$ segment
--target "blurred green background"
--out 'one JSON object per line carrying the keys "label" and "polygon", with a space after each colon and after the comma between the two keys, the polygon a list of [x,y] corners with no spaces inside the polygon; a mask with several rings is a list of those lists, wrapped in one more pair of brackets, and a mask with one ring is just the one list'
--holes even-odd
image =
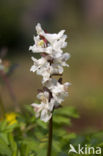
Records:
{"label": "blurred green background", "polygon": [[[40,22],[43,28],[52,33],[60,31],[62,29],[66,29],[66,33],[68,34],[68,47],[63,51],[71,53],[71,57],[68,62],[70,66],[68,70],[66,67],[64,74],[64,81],[68,81],[72,83],[72,85],[69,89],[69,96],[62,105],[72,105],[76,107],[80,114],[80,119],[73,121],[73,125],[70,130],[78,132],[89,130],[99,130],[103,129],[103,64],[103,0],[38,0],[0,0],[0,49],[2,52],[2,48],[6,47],[8,51],[6,58],[10,60],[12,63],[16,63],[19,65],[15,72],[9,79],[17,99],[19,106],[26,104],[30,104],[34,102],[37,93],[37,89],[41,87],[40,83],[41,79],[40,76],[37,76],[29,71],[33,61],[29,58],[34,54],[28,51],[29,46],[33,44],[33,36],[35,33],[35,27],[36,23]],[[15,109],[12,101],[5,86],[0,85],[0,93],[2,97],[4,103],[7,110]]]}

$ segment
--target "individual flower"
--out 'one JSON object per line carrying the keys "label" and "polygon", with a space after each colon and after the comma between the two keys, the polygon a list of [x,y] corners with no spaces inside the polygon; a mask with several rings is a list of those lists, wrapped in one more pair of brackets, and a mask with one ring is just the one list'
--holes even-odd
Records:
{"label": "individual flower", "polygon": [[54,64],[57,64],[63,67],[66,66],[68,67],[69,65],[65,62],[70,58],[70,54],[69,53],[65,53],[60,56],[54,59]]}
{"label": "individual flower", "polygon": [[65,30],[60,31],[58,34],[53,34],[45,33],[43,29],[42,29],[40,24],[37,24],[36,29],[38,35],[36,36],[34,36],[34,40],[35,44],[34,45],[29,47],[29,51],[30,50],[34,53],[41,53],[46,52],[44,53],[51,54],[51,55],[57,51],[58,53],[62,53],[61,47],[62,48],[64,48],[67,44],[65,41],[67,37],[68,36],[64,35]]}
{"label": "individual flower", "polygon": [[42,83],[47,82],[45,81],[49,80],[50,76],[53,72],[54,70],[52,66],[49,66],[51,65],[47,62],[48,63],[44,63],[46,64],[44,65],[40,68],[37,70],[37,75],[39,75],[43,76],[43,78]]}
{"label": "individual flower", "polygon": [[58,65],[59,64],[55,64],[49,65],[51,64],[47,62],[47,64],[46,62],[43,66],[38,69],[36,73],[38,74],[36,75],[41,75],[43,78],[42,83],[44,83],[49,80],[51,75],[60,74],[64,73],[63,72],[63,70],[62,66]]}
{"label": "individual flower", "polygon": [[40,66],[41,67],[47,62],[45,58],[41,58],[37,60],[36,58],[32,57],[32,58],[34,65],[31,67],[30,71],[34,72],[38,70],[39,68],[40,70]]}
{"label": "individual flower", "polygon": [[53,34],[45,33],[43,29],[42,30],[41,26],[39,22],[36,27],[37,34],[40,36],[40,35],[44,37],[49,43],[54,44],[54,42],[61,39],[62,37],[66,39],[65,37],[67,36],[64,37],[63,35],[64,35],[65,30],[61,30],[58,34]]}
{"label": "individual flower", "polygon": [[62,104],[60,103],[63,102],[65,97],[68,96],[68,87],[72,84],[68,82],[67,82],[63,84],[59,83],[56,79],[51,79],[45,83],[45,85],[52,93],[52,95],[55,100],[58,104]]}
{"label": "individual flower", "polygon": [[65,97],[68,96],[68,88],[70,84],[70,82],[69,84],[68,82],[63,84],[57,83],[58,84],[51,89],[51,90],[53,94],[53,98],[56,100],[54,101],[57,101],[60,105],[62,101],[63,102]]}
{"label": "individual flower", "polygon": [[32,105],[34,108],[35,113],[36,111],[36,117],[39,117],[39,115],[42,121],[46,122],[50,119],[52,115],[52,111],[54,106],[54,101],[52,98],[49,102],[49,93],[45,91],[46,92],[41,92],[37,95],[38,99],[39,99],[41,100],[41,104],[39,104],[33,103]]}
{"label": "individual flower", "polygon": [[41,120],[45,122],[47,122],[49,119],[50,121],[50,119],[52,115],[52,113],[49,109],[49,103],[45,104],[45,103],[38,104],[34,103],[32,105],[34,109],[34,110],[36,113],[36,117],[40,117]]}
{"label": "individual flower", "polygon": [[7,121],[9,125],[13,125],[13,124],[17,123],[17,118],[16,120],[17,114],[13,112],[12,113],[8,113],[5,115],[6,121]]}

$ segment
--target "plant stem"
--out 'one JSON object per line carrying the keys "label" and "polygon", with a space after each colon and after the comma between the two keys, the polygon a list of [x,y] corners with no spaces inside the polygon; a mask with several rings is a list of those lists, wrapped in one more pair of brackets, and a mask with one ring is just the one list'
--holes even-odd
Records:
{"label": "plant stem", "polygon": [[1,96],[0,97],[0,105],[1,111],[0,112],[2,115],[3,117],[5,113],[5,108],[3,104]]}
{"label": "plant stem", "polygon": [[8,78],[5,73],[1,71],[0,74],[5,83],[11,97],[17,109],[18,105],[18,104],[14,94],[12,88],[8,79]]}
{"label": "plant stem", "polygon": [[53,127],[53,120],[52,122],[53,118],[52,116],[51,119],[49,121],[49,132],[48,143],[48,147],[47,156],[51,156],[52,146],[52,141]]}

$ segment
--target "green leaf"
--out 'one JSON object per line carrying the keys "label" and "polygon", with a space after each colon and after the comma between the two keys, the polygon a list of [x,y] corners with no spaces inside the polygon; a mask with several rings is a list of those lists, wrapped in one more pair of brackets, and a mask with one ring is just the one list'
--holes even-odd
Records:
{"label": "green leaf", "polygon": [[12,133],[11,132],[8,136],[11,148],[12,152],[12,156],[17,156],[17,145],[15,141]]}
{"label": "green leaf", "polygon": [[9,144],[8,138],[8,134],[7,133],[1,132],[0,134],[0,138],[4,140],[6,143],[7,144]]}
{"label": "green leaf", "polygon": [[60,142],[57,140],[53,140],[53,148],[54,148],[56,152],[60,152],[61,150],[61,142]]}
{"label": "green leaf", "polygon": [[47,151],[45,150],[47,149],[40,149],[38,152],[37,156],[46,156]]}
{"label": "green leaf", "polygon": [[8,156],[12,156],[12,153],[10,149],[3,139],[0,138],[0,154]]}
{"label": "green leaf", "polygon": [[71,134],[67,133],[63,136],[63,140],[64,139],[68,141],[71,139],[75,139],[76,138],[76,134],[74,133],[69,133]]}
{"label": "green leaf", "polygon": [[42,121],[39,119],[37,119],[37,124],[41,127],[45,129],[47,129],[47,124]]}
{"label": "green leaf", "polygon": [[0,123],[0,131],[3,132],[7,127],[7,121],[5,120],[1,122]]}
{"label": "green leaf", "polygon": [[75,108],[73,107],[67,106],[69,107],[65,106],[63,107],[58,110],[56,110],[57,112],[56,113],[61,115],[75,118],[78,118],[79,116]]}
{"label": "green leaf", "polygon": [[55,115],[53,119],[53,122],[57,124],[61,124],[59,125],[63,124],[67,125],[71,125],[71,120],[68,118],[64,116]]}
{"label": "green leaf", "polygon": [[14,132],[13,131],[17,126],[18,128],[18,123],[13,123],[15,124],[7,125],[7,128],[4,130],[8,133]]}
{"label": "green leaf", "polygon": [[30,138],[27,138],[23,140],[23,142],[22,140],[20,144],[21,150],[20,149],[21,153],[21,156],[28,156],[33,153],[34,154],[36,154],[36,149],[37,151],[39,146],[36,141]]}

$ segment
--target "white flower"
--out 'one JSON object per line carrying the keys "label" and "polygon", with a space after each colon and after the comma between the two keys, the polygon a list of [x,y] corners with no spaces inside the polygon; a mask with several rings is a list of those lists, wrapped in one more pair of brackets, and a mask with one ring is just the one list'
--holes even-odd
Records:
{"label": "white flower", "polygon": [[49,98],[49,92],[45,91],[44,92],[40,92],[37,96],[37,98],[41,100],[43,103],[47,103]]}
{"label": "white flower", "polygon": [[54,41],[60,40],[63,36],[64,38],[63,34],[64,35],[65,30],[60,31],[58,34],[56,34],[42,33],[42,34],[52,45],[56,42]]}
{"label": "white flower", "polygon": [[50,90],[52,93],[53,98],[54,98],[57,103],[61,104],[62,101],[64,101],[64,97],[67,96],[68,96],[68,87],[71,85],[69,84],[71,83],[67,82],[63,84],[60,84],[57,80],[53,79],[51,79],[45,83],[45,86],[50,89]]}
{"label": "white flower", "polygon": [[54,86],[56,86],[58,81],[56,79],[52,78],[49,79],[49,80],[44,83],[44,87],[45,86],[49,89],[51,90]]}
{"label": "white flower", "polygon": [[49,119],[50,121],[50,119],[52,115],[52,114],[48,109],[48,105],[47,105],[44,103],[39,104],[33,103],[32,105],[34,108],[35,113],[36,111],[36,117],[40,117],[42,121],[47,122]]}
{"label": "white flower", "polygon": [[37,34],[40,35],[44,36],[46,39],[46,40],[52,44],[57,40],[58,40],[63,37],[65,30],[61,30],[57,35],[56,33],[54,34],[45,33],[43,29],[42,30],[41,26],[39,22],[36,27]]}
{"label": "white flower", "polygon": [[70,84],[71,83],[65,83],[63,84],[57,83],[56,87],[55,85],[54,88],[52,88],[53,97],[57,102],[61,104],[61,102],[65,101],[64,100],[64,97],[67,96],[68,96],[68,91],[67,93],[68,89],[68,88]]}
{"label": "white flower", "polygon": [[41,28],[41,24],[39,22],[36,26],[36,30],[38,35],[45,33],[43,32],[45,31]]}
{"label": "white flower", "polygon": [[[52,54],[52,48],[53,47],[49,46],[45,48],[41,46],[43,45],[32,45],[34,46],[30,46],[29,49],[30,51],[31,49],[33,53],[43,53],[44,52],[48,54]],[[39,44],[39,43],[38,42],[38,44]]]}
{"label": "white flower", "polygon": [[40,92],[37,96],[37,98],[41,100],[41,102],[45,104],[46,108],[50,111],[52,111],[54,106],[55,101],[53,100],[55,99],[50,98],[52,99],[49,99],[50,95],[51,94],[47,91],[43,91],[45,92]]}
{"label": "white flower", "polygon": [[38,60],[32,57],[33,62],[34,60],[34,64],[31,68],[30,71],[36,72],[39,75],[43,76],[43,80],[42,82],[48,81],[51,75],[58,74],[62,74],[63,72],[63,66],[68,66],[68,64],[66,64],[66,62],[69,58],[71,56],[67,53],[63,53],[62,48],[63,48],[68,44],[65,41],[67,37],[64,33],[65,31],[63,30],[61,31],[57,34],[53,34],[45,33],[43,29],[42,29],[40,24],[37,24],[36,29],[38,35],[35,37],[34,35],[34,38],[35,44],[29,48],[32,52],[37,53],[43,53],[47,54],[43,57],[42,57],[39,59]]}
{"label": "white flower", "polygon": [[54,64],[58,64],[62,66],[68,66],[66,67],[70,66],[65,62],[70,58],[70,54],[69,53],[65,53],[61,55],[61,56],[54,59]]}
{"label": "white flower", "polygon": [[53,72],[50,74],[62,74],[63,72],[63,67],[58,63],[54,63],[51,65],[53,69]]}
{"label": "white flower", "polygon": [[49,110],[43,109],[42,113],[41,111],[41,115],[40,119],[45,122],[48,122],[52,116],[52,113],[50,112],[47,111]]}
{"label": "white flower", "polygon": [[48,80],[49,80],[51,73],[53,73],[53,69],[48,62],[44,64],[41,68],[37,70],[37,74],[43,76],[43,82],[42,80],[43,83]]}
{"label": "white flower", "polygon": [[[57,64],[53,63],[55,64],[50,65],[50,63],[46,62],[48,63],[46,63],[42,66],[39,68],[38,69],[36,73],[38,74],[36,75],[40,75],[44,77],[43,78],[42,83],[44,83],[49,80],[51,75],[56,74],[62,74],[63,72],[63,67],[61,65]],[[32,68],[33,70],[33,67]]]}
{"label": "white flower", "polygon": [[43,104],[39,104],[33,103],[34,104],[30,104],[34,107],[34,111],[36,112],[36,117],[39,117],[40,115],[40,113],[43,108]]}
{"label": "white flower", "polygon": [[33,103],[32,105],[34,108],[35,113],[36,111],[36,117],[40,117],[41,120],[45,122],[47,122],[52,117],[52,113],[54,109],[60,105],[63,100],[64,102],[64,97],[68,95],[68,88],[70,84],[69,82],[62,84],[62,83],[60,79],[58,80],[52,77],[55,75],[62,75],[64,69],[62,68],[66,66],[70,66],[66,63],[69,58],[70,58],[70,54],[68,53],[63,53],[63,50],[61,50],[67,46],[67,42],[65,41],[67,37],[68,36],[64,34],[65,30],[61,30],[60,32],[56,34],[52,34],[46,33],[45,32],[42,28],[40,24],[38,23],[36,27],[37,35],[38,36],[34,36],[34,45],[29,48],[33,53],[40,53],[41,57],[40,59],[35,59],[37,58],[32,57],[33,63],[34,63],[30,70],[30,71],[35,72],[36,72],[37,75],[41,75],[43,77],[42,82],[43,86],[44,86],[40,93],[38,93],[37,97],[40,101],[40,104]]}
{"label": "white flower", "polygon": [[35,64],[31,67],[30,71],[35,72],[36,71],[41,67],[47,62],[45,58],[35,59],[37,58],[32,57],[32,59],[34,63]]}
{"label": "white flower", "polygon": [[33,103],[32,105],[34,108],[35,113],[36,111],[36,117],[39,117],[40,115],[41,120],[45,122],[47,122],[49,119],[50,121],[50,119],[52,115],[52,111],[55,103],[54,99],[51,99],[49,103],[49,93],[45,91],[45,92],[42,93],[42,92],[38,94],[38,98],[41,99],[41,104],[39,104]]}
{"label": "white flower", "polygon": [[60,53],[61,52],[62,54],[62,51],[63,53],[62,48],[64,48],[67,46],[67,42],[65,42],[65,41],[67,37],[68,36],[64,35],[58,40],[55,40],[54,44],[52,45],[53,49],[54,50]]}
{"label": "white flower", "polygon": [[43,29],[42,29],[40,24],[38,23],[36,27],[36,30],[38,35],[36,36],[34,36],[34,40],[35,44],[34,45],[29,47],[29,51],[30,50],[35,53],[41,53],[46,52],[44,53],[51,54],[52,56],[53,51],[56,53],[62,53],[62,48],[65,48],[67,44],[67,42],[65,42],[65,41],[67,37],[68,36],[64,35],[65,30],[60,31],[58,34],[53,34],[45,33]]}

